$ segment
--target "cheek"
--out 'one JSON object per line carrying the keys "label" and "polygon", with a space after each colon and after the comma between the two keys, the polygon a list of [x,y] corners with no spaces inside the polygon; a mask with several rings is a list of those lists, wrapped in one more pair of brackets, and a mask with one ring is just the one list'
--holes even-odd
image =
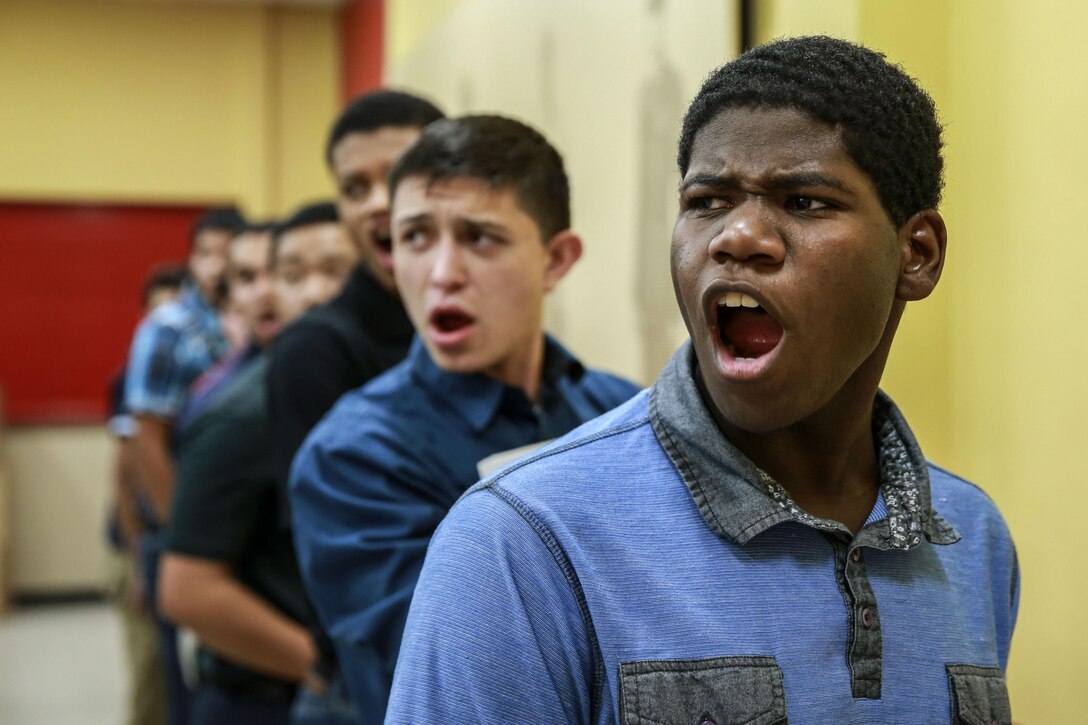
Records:
{"label": "cheek", "polygon": [[691,327],[690,319],[692,314],[696,312],[700,303],[699,274],[703,266],[700,262],[700,256],[691,243],[678,243],[674,241],[671,249],[670,258],[671,274],[675,296],[684,320],[690,331]]}

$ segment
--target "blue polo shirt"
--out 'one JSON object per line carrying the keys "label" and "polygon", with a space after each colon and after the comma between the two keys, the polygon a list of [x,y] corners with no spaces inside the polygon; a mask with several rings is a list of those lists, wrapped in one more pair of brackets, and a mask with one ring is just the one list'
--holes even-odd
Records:
{"label": "blue polo shirt", "polygon": [[894,404],[881,393],[874,403],[873,429],[882,477],[878,503],[856,537],[839,523],[810,516],[794,504],[785,489],[733,447],[716,426],[695,382],[695,358],[689,343],[678,352],[651,390],[472,488],[451,511],[433,540],[412,604],[389,707],[389,722],[682,723],[927,723],[1011,721],[1004,675],[1018,602],[1018,569],[1010,534],[992,502],[980,489],[926,461]]}
{"label": "blue polo shirt", "polygon": [[585,368],[557,343],[547,338],[539,403],[535,407],[522,391],[483,375],[448,373],[435,365],[417,338],[405,360],[362,388],[344,395],[304,442],[291,469],[290,496],[296,544],[306,586],[321,621],[335,643],[341,668],[364,723],[382,723],[407,611],[430,538],[450,507],[478,478],[477,463],[495,454],[561,436],[580,424],[614,408],[637,393],[636,385],[617,377]]}

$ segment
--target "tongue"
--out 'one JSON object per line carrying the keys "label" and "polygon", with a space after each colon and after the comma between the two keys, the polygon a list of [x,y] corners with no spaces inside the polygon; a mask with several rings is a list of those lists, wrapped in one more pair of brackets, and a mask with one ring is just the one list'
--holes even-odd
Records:
{"label": "tongue", "polygon": [[762,311],[743,308],[731,312],[721,327],[722,338],[732,345],[736,357],[754,358],[767,354],[776,347],[783,334],[781,326],[769,315]]}

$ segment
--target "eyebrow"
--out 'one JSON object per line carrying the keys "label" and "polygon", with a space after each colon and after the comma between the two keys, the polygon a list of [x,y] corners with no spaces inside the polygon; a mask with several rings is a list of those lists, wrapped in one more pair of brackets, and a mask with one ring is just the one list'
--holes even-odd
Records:
{"label": "eyebrow", "polygon": [[[848,187],[839,180],[814,171],[798,171],[775,175],[761,184],[771,190],[780,190],[804,187],[822,187],[834,189],[846,193],[853,193]],[[712,188],[718,188],[735,187],[739,185],[737,177],[732,175],[698,174],[690,178],[682,181],[679,189],[681,193],[695,186],[704,186]]]}
{"label": "eyebrow", "polygon": [[[470,217],[459,217],[454,220],[455,225],[466,226],[476,229],[503,234],[508,233],[507,227],[500,223],[487,220],[474,219]],[[421,212],[421,213],[395,219],[394,222],[398,224],[408,224],[433,223],[433,215],[428,212]]]}

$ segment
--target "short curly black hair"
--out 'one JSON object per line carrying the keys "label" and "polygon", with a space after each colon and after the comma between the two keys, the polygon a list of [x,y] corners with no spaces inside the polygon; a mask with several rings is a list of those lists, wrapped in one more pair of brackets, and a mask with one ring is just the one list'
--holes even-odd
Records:
{"label": "short curly black hair", "polygon": [[824,36],[809,36],[780,40],[751,49],[717,69],[706,79],[684,117],[677,158],[681,174],[688,172],[695,135],[722,111],[731,108],[793,108],[840,129],[843,145],[854,162],[870,177],[891,220],[899,227],[916,212],[938,208],[943,185],[942,130],[932,98],[900,67],[888,61],[883,54],[847,41]]}

